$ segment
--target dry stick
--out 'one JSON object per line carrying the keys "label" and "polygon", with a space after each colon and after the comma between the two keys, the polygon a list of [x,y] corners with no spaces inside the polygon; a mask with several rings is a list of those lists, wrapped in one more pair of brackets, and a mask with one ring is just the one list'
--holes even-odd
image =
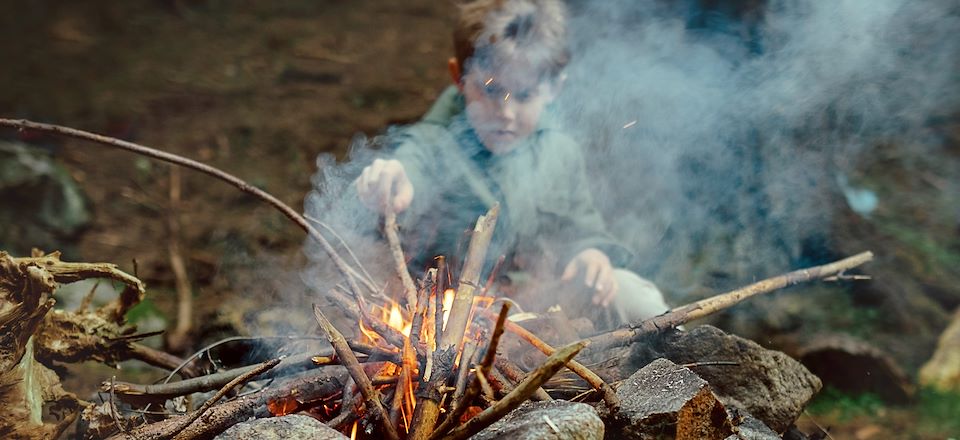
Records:
{"label": "dry stick", "polygon": [[379,392],[374,389],[369,377],[365,373],[351,350],[342,334],[334,327],[322,312],[320,308],[315,305],[313,307],[316,319],[327,335],[329,341],[344,365],[357,384],[366,400],[368,408],[381,423],[388,438],[392,440],[399,440],[400,436],[388,419],[388,415],[380,401]]}
{"label": "dry stick", "polygon": [[[526,377],[526,372],[523,371],[517,366],[505,358],[501,356],[495,359],[495,367],[508,379],[516,383],[520,382]],[[536,390],[532,397],[534,400],[543,401],[550,401],[555,400],[541,387]]]}
{"label": "dry stick", "polygon": [[168,251],[171,268],[174,275],[177,295],[177,323],[173,331],[167,335],[167,343],[170,349],[175,352],[187,351],[188,339],[192,324],[193,298],[190,284],[180,247],[181,231],[181,225],[179,216],[181,195],[181,179],[180,169],[176,167],[170,167],[170,185],[169,192],[170,206],[167,218],[169,238],[168,243]]}
{"label": "dry stick", "polygon": [[[502,399],[452,431],[443,439],[448,440],[461,440],[471,436],[498,420],[511,411],[519,406],[525,401],[544,383],[548,380],[578,353],[582,349],[588,344],[584,341],[580,341],[561,348],[548,358],[542,365],[532,372],[508,394]],[[441,438],[442,432],[438,430],[431,439]]]}
{"label": "dry stick", "polygon": [[403,253],[399,236],[397,221],[395,212],[389,210],[385,215],[385,222],[384,229],[397,273],[400,278],[405,294],[405,300],[410,311],[416,306],[417,300],[417,290],[407,268],[406,261]]}
{"label": "dry stick", "polygon": [[472,340],[465,343],[461,353],[461,363],[464,367],[458,369],[455,385],[455,389],[451,399],[450,411],[455,411],[465,392],[467,387],[470,370],[466,366],[475,365],[474,358],[477,353],[478,343]]}
{"label": "dry stick", "polygon": [[129,343],[129,354],[132,359],[136,359],[153,366],[173,371],[179,371],[182,377],[188,378],[200,376],[201,372],[195,366],[189,365],[184,365],[185,361],[177,356],[161,351],[139,343]]}
{"label": "dry stick", "polygon": [[232,175],[212,166],[187,158],[134,143],[81,130],[52,124],[39,123],[25,120],[16,120],[0,118],[0,125],[20,129],[31,129],[68,137],[95,142],[104,145],[121,149],[198,171],[229,183],[242,191],[250,194],[267,203],[282,213],[321,244],[321,246],[334,263],[343,278],[345,278],[353,292],[359,295],[360,291],[350,267],[336,252],[330,243],[314,228],[310,225],[302,215],[274,196]]}
{"label": "dry stick", "polygon": [[[301,402],[310,402],[327,398],[340,390],[347,374],[343,368],[330,368],[314,371],[302,376],[214,406],[208,410],[204,416],[193,423],[187,430],[196,438],[210,438],[236,424],[254,418],[269,417],[273,415],[264,408],[269,402],[294,396]],[[114,436],[110,439],[137,440],[148,438],[157,438],[165,432],[170,432],[173,426],[178,426],[181,420],[191,415],[183,415],[140,426],[131,432]]]}
{"label": "dry stick", "polygon": [[[125,382],[116,382],[113,386],[114,392],[121,395],[142,396],[156,397],[158,399],[166,399],[198,392],[203,392],[217,389],[239,376],[257,367],[256,365],[252,365],[169,383],[151,384],[144,385]],[[322,363],[317,363],[317,358],[325,358],[334,355],[332,348],[316,354],[303,354],[287,357],[275,368],[266,374],[263,378],[277,377],[300,372],[304,370],[330,365],[338,365],[339,360],[327,359]],[[109,381],[101,385],[101,391],[109,391]],[[363,348],[355,346],[351,343],[351,348],[356,351],[363,352]],[[372,352],[382,356],[381,352],[373,351]],[[396,354],[392,354],[391,358],[396,358]]]}
{"label": "dry stick", "polygon": [[500,209],[499,204],[492,207],[485,215],[480,216],[477,222],[472,235],[457,289],[446,325],[446,329],[440,341],[440,348],[445,349],[458,346],[462,340],[468,324],[468,320],[473,303],[474,292],[477,290],[481,272],[486,259],[486,255],[496,224]]}
{"label": "dry stick", "polygon": [[407,400],[406,391],[412,385],[412,381],[417,365],[417,361],[416,354],[411,345],[409,340],[405,340],[400,363],[400,372],[393,401],[391,402],[390,421],[397,426],[398,430],[405,421],[400,419],[404,409],[403,404]]}
{"label": "dry stick", "polygon": [[589,338],[592,345],[591,350],[601,350],[612,346],[625,345],[647,335],[659,332],[663,329],[675,327],[731,307],[753,296],[766,293],[792,285],[836,274],[863,264],[873,259],[873,254],[868,251],[829,264],[798,270],[757,282],[742,288],[679,307],[656,317],[635,323],[623,328]]}
{"label": "dry stick", "polygon": [[[510,303],[505,303],[502,307],[498,317],[485,354],[474,375],[474,380],[467,389],[462,398],[452,408],[448,416],[435,431],[434,436],[444,433],[453,428],[453,426],[459,423],[460,416],[465,412],[470,403],[479,395],[483,381],[489,373],[493,364],[500,338],[503,333],[506,320],[510,307]],[[462,359],[461,364],[461,368],[466,368],[470,364]]]}
{"label": "dry stick", "polygon": [[479,217],[472,235],[457,291],[442,335],[438,335],[437,354],[434,359],[436,371],[432,372],[429,381],[422,380],[418,392],[421,397],[415,412],[412,431],[410,438],[417,440],[424,440],[432,433],[439,415],[441,396],[438,391],[453,371],[456,353],[465,333],[473,301],[474,292],[477,288],[480,275],[499,212],[499,205],[494,205],[486,214]]}
{"label": "dry stick", "polygon": [[[619,407],[619,399],[616,395],[615,391],[595,373],[585,366],[575,360],[571,360],[567,365],[568,368],[587,382],[592,387],[600,393],[604,401],[611,410],[616,411]],[[523,339],[548,356],[552,355],[557,350],[532,333],[521,326],[511,321],[507,321],[505,326],[507,331],[510,331]],[[492,319],[492,314],[487,310],[482,311],[488,319]]]}
{"label": "dry stick", "polygon": [[273,359],[259,365],[255,368],[234,379],[225,385],[211,398],[204,402],[200,408],[178,424],[171,434],[176,440],[178,438],[187,439],[194,437],[187,432],[176,435],[185,429],[195,421],[214,404],[222,398],[229,392],[238,385],[247,381],[271,369],[280,363],[282,359]]}
{"label": "dry stick", "polygon": [[[431,292],[435,283],[436,269],[430,269],[425,276],[422,282],[422,286],[418,293],[415,312],[412,318],[409,339],[412,347],[416,347],[420,341],[420,333],[422,332],[424,323],[430,321],[426,319],[429,308]],[[424,351],[429,352],[429,346]]]}

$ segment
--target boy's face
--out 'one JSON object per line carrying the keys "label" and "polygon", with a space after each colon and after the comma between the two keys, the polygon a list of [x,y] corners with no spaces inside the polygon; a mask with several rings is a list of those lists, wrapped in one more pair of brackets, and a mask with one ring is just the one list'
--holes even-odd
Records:
{"label": "boy's face", "polygon": [[555,86],[547,82],[540,81],[537,75],[528,74],[532,69],[516,68],[520,66],[507,66],[494,72],[478,68],[469,69],[462,78],[461,89],[465,98],[467,117],[485,147],[494,154],[502,154],[512,151],[524,139],[535,131],[544,109],[553,99]]}

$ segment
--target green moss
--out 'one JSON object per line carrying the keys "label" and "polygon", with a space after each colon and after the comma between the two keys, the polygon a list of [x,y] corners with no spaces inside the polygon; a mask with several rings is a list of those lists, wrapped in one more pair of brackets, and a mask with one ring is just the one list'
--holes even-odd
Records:
{"label": "green moss", "polygon": [[919,393],[916,413],[919,419],[919,425],[922,429],[945,434],[960,435],[960,393],[952,393],[942,392],[931,389],[924,389]]}
{"label": "green moss", "polygon": [[815,416],[823,416],[843,422],[859,417],[877,417],[885,410],[885,403],[874,393],[848,394],[829,386],[828,386],[809,404],[808,411]]}

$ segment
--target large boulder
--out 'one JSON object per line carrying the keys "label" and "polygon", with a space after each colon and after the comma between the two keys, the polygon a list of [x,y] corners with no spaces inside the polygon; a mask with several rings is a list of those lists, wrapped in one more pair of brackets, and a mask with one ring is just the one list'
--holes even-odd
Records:
{"label": "large boulder", "polygon": [[[739,408],[748,412],[776,431],[781,433],[787,430],[799,416],[808,403],[822,387],[821,380],[797,361],[781,352],[766,349],[751,341],[734,335],[730,335],[712,326],[699,326],[688,332],[677,332],[661,345],[662,356],[678,364],[689,364],[696,374],[706,380],[716,394],[725,405]],[[711,361],[735,362],[735,365],[711,365]]]}
{"label": "large boulder", "polygon": [[498,421],[472,437],[471,440],[491,440],[500,439],[523,440],[556,439],[569,440],[601,440],[604,436],[604,425],[594,408],[586,404],[557,400],[545,402],[527,402]]}
{"label": "large boulder", "polygon": [[282,417],[255,419],[235,425],[214,438],[217,440],[248,440],[252,439],[265,440],[341,440],[349,438],[311,417],[303,415],[289,415]]}

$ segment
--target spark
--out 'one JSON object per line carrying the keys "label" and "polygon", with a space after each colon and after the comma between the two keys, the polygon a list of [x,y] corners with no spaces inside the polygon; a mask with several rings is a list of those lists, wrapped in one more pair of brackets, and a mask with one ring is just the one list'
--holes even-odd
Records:
{"label": "spark", "polygon": [[634,126],[637,122],[637,120],[632,120],[634,121],[629,122],[622,127],[624,129],[630,128],[630,127]]}
{"label": "spark", "polygon": [[509,100],[510,96],[510,92],[507,92],[504,97],[504,100],[505,102]]}
{"label": "spark", "polygon": [[488,86],[493,82],[494,78],[492,76],[485,81],[484,86]]}

